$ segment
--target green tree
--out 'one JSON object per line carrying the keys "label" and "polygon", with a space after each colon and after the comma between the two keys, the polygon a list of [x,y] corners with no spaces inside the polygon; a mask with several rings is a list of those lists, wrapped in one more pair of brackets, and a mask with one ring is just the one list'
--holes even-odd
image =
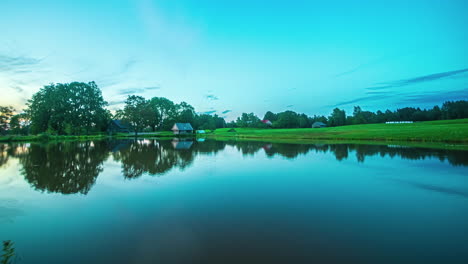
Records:
{"label": "green tree", "polygon": [[170,129],[177,117],[177,112],[176,105],[170,100],[166,98],[162,97],[153,97],[149,103],[154,112],[158,114],[152,121],[150,126],[155,129],[161,130],[162,129]]}
{"label": "green tree", "polygon": [[8,129],[9,129],[9,125],[10,119],[13,115],[14,110],[13,107],[9,106],[0,106],[0,134],[5,134]]}
{"label": "green tree", "polygon": [[22,113],[12,116],[10,122],[10,129],[13,134],[20,134],[25,135],[29,134],[30,120],[26,113]]}
{"label": "green tree", "polygon": [[268,111],[267,111],[264,116],[263,120],[268,120],[272,122],[276,121],[278,119],[278,115],[273,113],[274,112]]}
{"label": "green tree", "polygon": [[335,108],[332,113],[328,119],[329,122],[328,122],[330,126],[341,126],[346,124],[346,114],[344,110],[340,110],[339,108]]}
{"label": "green tree", "polygon": [[276,128],[296,128],[300,127],[299,115],[296,112],[292,111],[287,111],[283,112],[277,114],[278,118],[274,123],[273,121],[273,127]]}
{"label": "green tree", "polygon": [[45,86],[28,101],[26,113],[30,117],[31,123],[31,129],[33,133],[39,133],[49,131],[55,131],[59,134],[69,133],[74,134],[88,133],[92,131],[101,131],[105,129],[110,117],[110,113],[104,108],[107,104],[102,97],[101,91],[94,82],[85,83],[79,82],[73,82],[64,84],[58,83]]}
{"label": "green tree", "polygon": [[185,102],[181,102],[181,103],[176,105],[176,110],[177,114],[176,121],[182,123],[189,123],[194,124],[196,116],[196,113],[194,107],[189,104]]}
{"label": "green tree", "polygon": [[253,128],[256,127],[260,127],[263,125],[258,117],[253,113],[242,113],[241,117],[239,117],[236,121],[237,126],[240,127],[249,127]]}
{"label": "green tree", "polygon": [[144,97],[140,96],[131,95],[126,99],[124,109],[121,113],[124,120],[129,123],[134,131],[136,137],[139,131],[143,129],[148,122],[148,117],[151,112],[151,108],[148,101]]}

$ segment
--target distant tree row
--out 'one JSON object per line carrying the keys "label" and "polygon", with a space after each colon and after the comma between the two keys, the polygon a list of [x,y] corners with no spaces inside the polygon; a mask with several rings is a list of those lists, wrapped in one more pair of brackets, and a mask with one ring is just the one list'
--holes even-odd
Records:
{"label": "distant tree row", "polygon": [[[363,111],[360,106],[355,106],[352,115],[347,116],[345,111],[336,107],[328,117],[315,115],[311,117],[304,114],[297,113],[293,111],[288,111],[277,113],[269,111],[264,115],[262,120],[253,113],[244,113],[234,121],[228,123],[227,127],[242,127],[263,128],[267,127],[278,128],[310,128],[314,122],[321,122],[329,126],[337,126],[361,124],[383,123],[389,121],[425,121],[453,119],[468,118],[468,101],[461,100],[459,101],[448,101],[443,103],[442,107],[436,106],[430,109],[425,109],[409,107],[402,108],[392,111],[387,109],[385,112],[379,110],[375,112],[367,111]],[[267,125],[267,120],[272,123]]]}
{"label": "distant tree row", "polygon": [[292,111],[287,111],[276,113],[268,111],[261,120],[253,113],[243,113],[234,121],[228,123],[219,115],[197,114],[193,106],[185,102],[177,103],[163,97],[154,97],[148,100],[141,96],[131,95],[126,99],[123,109],[117,110],[113,116],[106,108],[108,104],[103,98],[101,91],[95,83],[72,82],[64,84],[57,83],[44,86],[30,99],[24,112],[15,115],[13,107],[0,106],[0,134],[35,134],[44,133],[64,135],[76,135],[105,132],[111,119],[119,119],[125,122],[136,132],[145,131],[170,130],[174,123],[191,123],[194,129],[207,129],[212,130],[225,127],[278,128],[310,128],[314,122],[321,122],[329,126],[337,126],[357,124],[383,123],[389,121],[423,121],[468,118],[468,101],[447,101],[440,106],[435,106],[430,109],[424,109],[409,107],[401,108],[394,111],[366,111],[355,105],[352,115],[347,115],[343,109],[335,108],[328,117],[316,115],[312,116]]}

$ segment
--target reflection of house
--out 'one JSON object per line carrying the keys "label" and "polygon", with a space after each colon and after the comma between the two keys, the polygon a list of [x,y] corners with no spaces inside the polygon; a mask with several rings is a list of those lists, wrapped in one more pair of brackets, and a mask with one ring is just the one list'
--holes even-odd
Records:
{"label": "reflection of house", "polygon": [[321,122],[315,122],[312,124],[312,128],[321,128],[326,127],[326,124],[325,124]]}
{"label": "reflection of house", "polygon": [[178,134],[191,134],[193,133],[193,129],[190,123],[175,123],[172,129],[173,133],[177,135]]}
{"label": "reflection of house", "polygon": [[127,125],[126,125],[120,120],[111,120],[108,126],[108,129],[107,129],[109,133],[129,133],[130,131]]}
{"label": "reflection of house", "polygon": [[173,147],[177,150],[188,149],[192,146],[193,142],[194,141],[188,140],[182,140],[174,139],[172,142]]}

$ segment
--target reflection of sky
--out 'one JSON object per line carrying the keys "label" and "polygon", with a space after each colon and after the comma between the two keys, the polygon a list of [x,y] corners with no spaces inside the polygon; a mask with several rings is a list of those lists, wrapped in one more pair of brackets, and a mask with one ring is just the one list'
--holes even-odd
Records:
{"label": "reflection of sky", "polygon": [[350,110],[355,103],[371,110],[409,105],[423,107],[441,103],[445,100],[468,99],[468,63],[466,26],[468,22],[466,1],[362,1],[358,4],[347,1],[300,1],[294,2],[268,1],[267,8],[264,1],[196,1],[192,0],[170,1],[137,0],[133,1],[90,1],[21,0],[0,2],[0,31],[2,35],[0,43],[0,105],[12,104],[20,110],[28,98],[42,86],[51,82],[94,81],[101,87],[111,109],[121,107],[126,95],[134,93],[148,97],[165,96],[177,102],[188,101],[200,112],[224,114],[231,120],[243,111],[252,111],[261,116],[266,110],[281,111],[289,109],[310,114],[328,114],[335,105]]}
{"label": "reflection of sky", "polygon": [[[13,240],[24,257],[43,257],[48,250],[55,250],[48,257],[71,258],[81,263],[97,251],[103,259],[124,254],[126,249],[133,254],[132,246],[146,254],[150,252],[171,252],[169,247],[174,246],[181,255],[194,246],[198,247],[220,236],[230,238],[229,245],[261,244],[262,236],[270,239],[262,241],[276,247],[279,240],[273,238],[282,235],[297,242],[293,246],[300,246],[301,239],[314,241],[326,231],[328,235],[361,241],[374,241],[373,249],[395,248],[395,243],[405,249],[419,245],[423,248],[438,246],[437,250],[459,250],[465,237],[459,231],[466,223],[468,210],[466,197],[417,187],[414,183],[467,190],[466,167],[453,167],[432,157],[422,160],[406,160],[396,157],[367,156],[364,163],[358,163],[355,151],[350,151],[348,158],[339,162],[331,152],[311,152],[291,160],[278,154],[268,158],[262,148],[256,154],[243,156],[235,146],[228,146],[214,155],[199,154],[190,166],[182,170],[174,169],[159,177],[144,175],[136,179],[123,179],[121,164],[110,157],[104,164],[104,169],[87,195],[66,195],[42,193],[32,190],[20,174],[20,165],[14,157],[8,166],[0,168],[0,210],[4,207],[1,201],[11,201],[8,206],[22,212],[9,216],[10,220],[0,226],[1,239],[5,237]],[[440,236],[452,238],[440,245]],[[400,241],[401,231],[405,233],[405,241]],[[219,250],[226,249],[220,243]],[[458,217],[452,217],[456,210]],[[243,238],[239,241],[236,234]],[[250,232],[252,228],[259,232]]]}

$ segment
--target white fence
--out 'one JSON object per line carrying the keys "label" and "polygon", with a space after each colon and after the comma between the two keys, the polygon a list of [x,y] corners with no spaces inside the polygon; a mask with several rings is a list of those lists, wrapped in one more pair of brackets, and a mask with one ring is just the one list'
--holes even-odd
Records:
{"label": "white fence", "polygon": [[400,124],[413,123],[413,121],[389,121],[384,123],[388,124]]}

